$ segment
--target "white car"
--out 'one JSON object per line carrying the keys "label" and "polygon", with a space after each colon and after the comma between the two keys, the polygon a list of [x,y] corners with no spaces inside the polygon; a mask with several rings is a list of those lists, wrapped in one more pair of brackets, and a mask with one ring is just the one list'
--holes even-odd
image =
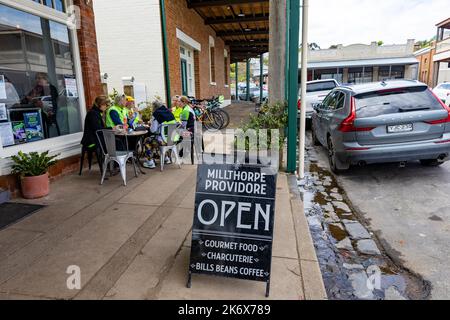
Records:
{"label": "white car", "polygon": [[448,105],[450,105],[450,82],[440,83],[436,88],[433,89],[434,94],[441,100]]}
{"label": "white car", "polygon": [[[322,102],[329,93],[335,88],[340,86],[338,82],[334,79],[329,79],[325,80],[319,80],[311,81],[307,82],[306,113],[306,118],[310,120],[314,111],[313,109],[313,105],[317,104]],[[301,99],[301,89],[299,85],[299,87],[298,114],[300,114],[300,110],[302,106]]]}

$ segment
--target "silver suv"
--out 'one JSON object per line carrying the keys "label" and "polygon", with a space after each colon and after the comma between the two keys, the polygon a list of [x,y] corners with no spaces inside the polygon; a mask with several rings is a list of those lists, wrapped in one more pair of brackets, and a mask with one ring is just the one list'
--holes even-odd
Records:
{"label": "silver suv", "polygon": [[425,84],[414,81],[402,80],[341,87],[335,89],[326,97],[322,103],[314,105],[315,112],[312,117],[312,136],[315,144],[321,144],[327,148],[331,170],[337,172],[348,169],[352,165],[362,165],[374,163],[393,162],[405,163],[409,161],[418,160],[424,165],[437,166],[448,160],[450,153],[450,110]]}

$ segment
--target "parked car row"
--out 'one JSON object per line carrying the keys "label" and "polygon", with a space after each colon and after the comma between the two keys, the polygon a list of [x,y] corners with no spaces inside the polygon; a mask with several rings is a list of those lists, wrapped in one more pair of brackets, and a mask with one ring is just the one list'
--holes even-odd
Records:
{"label": "parked car row", "polygon": [[[314,104],[321,103],[330,92],[335,88],[339,86],[339,83],[333,79],[327,80],[321,80],[311,81],[307,82],[306,91],[307,92],[306,99],[306,119],[310,120],[314,111],[313,106]],[[301,99],[302,101],[301,94],[301,90],[299,87],[298,112],[299,115],[302,106]]]}
{"label": "parked car row", "polygon": [[433,91],[439,99],[441,99],[446,105],[450,106],[450,83],[448,82],[444,83],[442,83],[437,86],[437,87],[433,89]]}
{"label": "parked car row", "polygon": [[425,166],[438,166],[449,160],[450,152],[450,107],[444,103],[443,95],[439,96],[425,84],[415,81],[401,80],[376,83],[336,87],[320,102],[311,104],[314,110],[311,116],[312,120],[312,139],[315,145],[323,145],[328,151],[328,156],[331,169],[336,173],[349,169],[353,165],[362,165],[387,162],[398,162],[404,165],[407,161],[419,160]]}

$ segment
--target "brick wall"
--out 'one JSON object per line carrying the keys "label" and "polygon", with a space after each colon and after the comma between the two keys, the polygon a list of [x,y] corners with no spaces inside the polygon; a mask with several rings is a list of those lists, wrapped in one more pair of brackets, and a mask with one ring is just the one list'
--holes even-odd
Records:
{"label": "brick wall", "polygon": [[[228,49],[222,39],[217,37],[213,29],[205,25],[203,19],[192,9],[188,9],[186,0],[165,0],[166,12],[169,59],[169,67],[171,86],[171,95],[182,95],[182,89],[179,48],[179,41],[176,34],[177,28],[201,44],[201,52],[196,52],[194,56],[196,84],[196,92],[197,98],[208,98],[219,95],[224,95],[226,99],[230,99],[230,89],[225,86],[225,82],[224,49]],[[209,47],[209,35],[215,39],[215,65],[216,85],[211,85],[210,80]]]}
{"label": "brick wall", "polygon": [[435,49],[433,48],[428,52],[416,57],[418,59],[419,63],[419,73],[418,80],[427,84],[432,87],[434,86],[433,81],[433,70],[434,68],[433,57],[435,53]]}
{"label": "brick wall", "polygon": [[81,14],[81,28],[77,31],[77,35],[79,44],[81,63],[86,103],[88,107],[92,105],[95,97],[103,93],[100,76],[100,72],[95,25],[94,11],[91,2],[88,6],[84,0],[74,0],[74,4],[80,8]]}

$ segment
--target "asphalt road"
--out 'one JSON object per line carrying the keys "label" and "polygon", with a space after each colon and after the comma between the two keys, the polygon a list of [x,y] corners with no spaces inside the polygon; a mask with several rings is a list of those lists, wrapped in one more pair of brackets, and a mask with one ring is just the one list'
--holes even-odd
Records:
{"label": "asphalt road", "polygon": [[[395,261],[412,272],[419,275],[431,284],[431,299],[450,299],[450,161],[438,168],[422,167],[419,162],[409,163],[404,169],[395,164],[372,165],[361,168],[352,168],[349,172],[337,176],[338,181],[356,210],[367,223],[369,227],[377,236],[387,254]],[[319,165],[328,167],[326,151],[323,147],[315,147],[318,155]]]}

